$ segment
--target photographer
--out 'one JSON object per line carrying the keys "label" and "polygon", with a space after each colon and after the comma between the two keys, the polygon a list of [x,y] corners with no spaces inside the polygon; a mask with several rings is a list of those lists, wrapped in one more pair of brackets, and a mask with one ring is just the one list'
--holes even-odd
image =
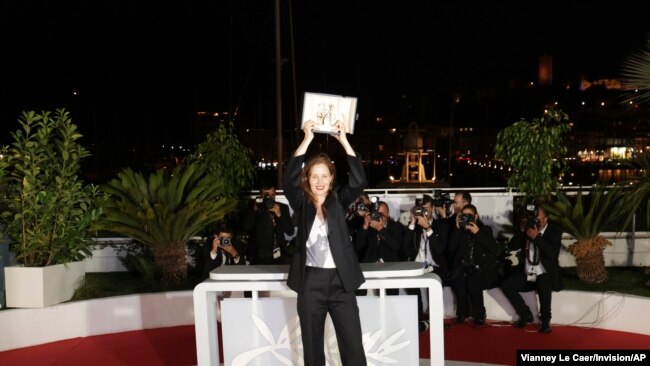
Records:
{"label": "photographer", "polygon": [[245,262],[239,255],[241,249],[233,243],[233,231],[224,227],[221,228],[213,235],[211,244],[203,244],[203,257],[204,261],[203,272],[203,279],[208,278],[211,271],[216,268],[225,265],[245,264]]}
{"label": "photographer", "polygon": [[274,264],[289,263],[290,255],[290,250],[284,235],[292,236],[294,232],[294,227],[291,219],[288,205],[281,203],[275,201],[276,191],[274,185],[260,188],[260,196],[245,215],[242,225],[244,230],[249,234],[249,241],[246,256],[248,261],[252,264]]}
{"label": "photographer", "polygon": [[[364,221],[361,230],[358,231],[355,237],[354,243],[356,250],[363,254],[360,258],[360,263],[373,263],[394,262],[404,260],[402,250],[403,226],[399,223],[392,220],[389,215],[389,207],[384,201],[377,201],[373,206],[373,211],[364,216]],[[398,295],[399,289],[390,289],[385,292],[390,295]],[[367,290],[358,290],[356,295],[365,295]]]}
{"label": "photographer", "polygon": [[[348,207],[348,211],[346,216],[346,220],[351,241],[354,242],[357,232],[363,228],[365,220],[365,216],[370,213],[372,206],[369,196],[365,193],[363,193]],[[362,259],[364,254],[363,251],[357,251],[357,258]]]}
{"label": "photographer", "polygon": [[[411,211],[410,219],[408,229],[405,233],[404,244],[404,250],[408,261],[421,262],[424,268],[428,271],[436,273],[444,284],[447,271],[447,262],[444,255],[448,237],[448,222],[444,218],[447,210],[443,207],[434,207],[434,199],[428,195],[424,195],[421,205],[418,201]],[[425,324],[423,329],[422,322],[427,322],[428,318],[425,307],[422,300],[428,298],[427,289],[407,289],[407,293],[418,296],[418,314],[420,321],[420,330],[424,330],[429,326]],[[439,219],[434,219],[432,212],[437,211]]]}
{"label": "photographer", "polygon": [[549,223],[547,215],[543,208],[527,209],[520,225],[520,229],[510,241],[509,246],[510,250],[519,250],[517,266],[512,270],[512,274],[504,280],[501,286],[502,291],[516,311],[519,317],[513,325],[521,329],[534,320],[529,308],[519,293],[536,290],[539,298],[541,326],[538,331],[542,333],[551,333],[551,306],[552,292],[561,290],[563,286],[560,276],[559,257],[561,245],[562,230],[558,227]]}
{"label": "photographer", "polygon": [[455,225],[457,229],[452,232],[449,242],[450,249],[456,253],[451,266],[449,276],[456,299],[456,323],[463,323],[471,311],[474,325],[484,325],[486,314],[483,297],[483,290],[497,279],[495,254],[497,245],[490,227],[485,225],[480,220],[477,210],[474,205],[469,204],[464,206],[460,213],[456,216]]}

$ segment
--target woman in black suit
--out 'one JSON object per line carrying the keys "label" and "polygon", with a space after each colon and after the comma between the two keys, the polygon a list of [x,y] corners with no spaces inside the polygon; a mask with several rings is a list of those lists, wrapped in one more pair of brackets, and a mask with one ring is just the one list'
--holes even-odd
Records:
{"label": "woman in black suit", "polygon": [[287,285],[298,293],[297,308],[300,321],[305,365],[325,365],[324,342],[325,319],[328,312],[333,322],[343,365],[366,365],[359,314],[355,292],[365,280],[358,261],[355,249],[350,239],[345,219],[346,209],[363,191],[367,184],[361,160],[348,143],[344,123],[336,123],[332,136],[338,140],[346,152],[350,170],[348,184],[335,188],[335,168],[327,154],[317,154],[302,165],[306,151],[314,136],[314,122],[308,120],[303,127],[304,139],[288,163],[284,177],[284,192],[295,214],[295,223],[298,228],[297,237],[298,251],[292,258]]}
{"label": "woman in black suit", "polygon": [[452,232],[449,242],[449,249],[456,253],[449,275],[456,299],[456,323],[462,323],[469,314],[471,309],[474,324],[479,326],[485,324],[486,312],[484,305],[483,290],[489,288],[497,278],[496,265],[496,249],[497,245],[490,227],[483,224],[480,220],[476,207],[467,203],[456,217],[456,229]]}

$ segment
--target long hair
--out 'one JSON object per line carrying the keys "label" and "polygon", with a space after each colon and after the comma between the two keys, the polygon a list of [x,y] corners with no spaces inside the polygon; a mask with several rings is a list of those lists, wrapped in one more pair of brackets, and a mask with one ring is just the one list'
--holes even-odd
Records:
{"label": "long hair", "polygon": [[[323,153],[318,153],[309,159],[304,166],[301,176],[300,180],[300,184],[309,199],[316,208],[318,204],[317,199],[315,195],[311,190],[309,183],[309,178],[311,171],[314,166],[318,164],[322,164],[326,166],[331,174],[331,178],[330,185],[328,189],[328,195],[333,189],[336,178],[336,169],[331,159],[327,154]],[[326,213],[323,206],[322,208],[324,217],[326,217]]]}

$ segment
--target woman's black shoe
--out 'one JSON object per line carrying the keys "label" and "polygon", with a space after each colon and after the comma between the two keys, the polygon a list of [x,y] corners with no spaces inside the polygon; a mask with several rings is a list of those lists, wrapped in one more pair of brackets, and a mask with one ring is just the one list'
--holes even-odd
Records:
{"label": "woman's black shoe", "polygon": [[538,331],[539,333],[543,333],[545,334],[553,332],[552,331],[552,327],[551,329],[550,323],[544,323],[544,321],[541,325],[540,329]]}
{"label": "woman's black shoe", "polygon": [[519,317],[519,319],[518,321],[514,323],[514,326],[518,328],[524,328],[527,324],[532,322],[533,321],[533,317],[530,313]]}
{"label": "woman's black shoe", "polygon": [[460,324],[464,323],[466,318],[465,316],[457,316],[455,320],[455,323]]}
{"label": "woman's black shoe", "polygon": [[483,318],[478,318],[473,320],[473,324],[476,326],[481,326],[485,324],[485,319]]}

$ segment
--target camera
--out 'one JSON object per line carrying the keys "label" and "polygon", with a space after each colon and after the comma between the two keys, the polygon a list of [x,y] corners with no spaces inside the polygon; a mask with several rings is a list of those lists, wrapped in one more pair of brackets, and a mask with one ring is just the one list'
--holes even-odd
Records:
{"label": "camera", "polygon": [[466,230],[468,225],[473,222],[474,222],[474,215],[468,214],[461,214],[460,218],[460,222],[459,225],[460,229]]}
{"label": "camera", "polygon": [[411,213],[415,216],[420,216],[425,217],[429,215],[429,213],[423,206],[423,199],[421,198],[416,198],[415,201],[415,206],[411,209]]}
{"label": "camera", "polygon": [[358,200],[355,204],[355,211],[360,211],[369,212],[370,210],[369,206],[368,208],[367,206],[363,200]]}
{"label": "camera", "polygon": [[522,223],[523,225],[526,229],[538,227],[539,221],[537,218],[537,210],[535,206],[536,205],[527,205],[523,214],[522,219]]}
{"label": "camera", "polygon": [[257,203],[262,207],[267,210],[271,210],[274,206],[276,202],[275,201],[270,195],[265,195],[264,197],[256,199],[256,203]]}
{"label": "camera", "polygon": [[231,243],[230,239],[226,237],[220,237],[220,246],[223,247],[230,245]]}
{"label": "camera", "polygon": [[433,206],[436,207],[447,207],[451,206],[454,202],[452,198],[451,199],[448,193],[439,193],[435,191],[434,192],[432,199],[433,197]]}
{"label": "camera", "polygon": [[382,220],[383,215],[378,211],[379,209],[379,198],[375,196],[370,198],[371,202],[371,212],[370,214],[371,220],[378,221],[378,222]]}

